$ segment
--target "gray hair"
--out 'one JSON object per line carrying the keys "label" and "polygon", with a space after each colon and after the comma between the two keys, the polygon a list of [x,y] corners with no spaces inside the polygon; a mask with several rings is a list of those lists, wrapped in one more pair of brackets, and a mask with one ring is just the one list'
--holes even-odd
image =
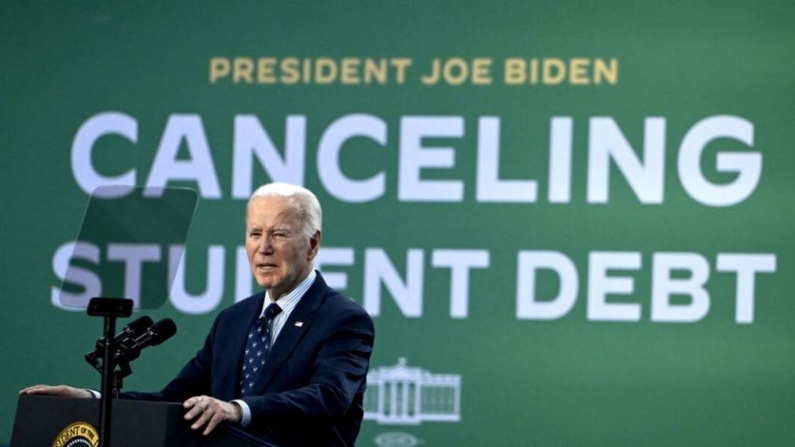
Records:
{"label": "gray hair", "polygon": [[304,235],[309,239],[322,230],[322,212],[320,204],[315,195],[309,190],[301,186],[285,183],[276,182],[267,184],[261,186],[252,193],[247,206],[247,213],[252,201],[258,197],[278,197],[285,198],[290,206],[296,209],[300,215],[302,223]]}

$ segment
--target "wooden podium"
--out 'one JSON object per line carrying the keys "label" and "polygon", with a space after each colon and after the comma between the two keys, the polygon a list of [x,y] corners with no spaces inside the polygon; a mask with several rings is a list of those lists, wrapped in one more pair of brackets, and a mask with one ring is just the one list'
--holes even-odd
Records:
{"label": "wooden podium", "polygon": [[[124,400],[114,400],[112,407],[113,414],[110,443],[115,447],[177,447],[273,447],[273,444],[261,440],[235,427],[217,427],[210,436],[204,436],[199,432],[193,431],[183,417],[185,411],[180,404],[174,403]],[[100,401],[96,399],[87,399],[24,395],[19,398],[11,441],[11,447],[64,447],[71,445],[82,447],[96,446],[99,441],[95,434],[99,427]]]}

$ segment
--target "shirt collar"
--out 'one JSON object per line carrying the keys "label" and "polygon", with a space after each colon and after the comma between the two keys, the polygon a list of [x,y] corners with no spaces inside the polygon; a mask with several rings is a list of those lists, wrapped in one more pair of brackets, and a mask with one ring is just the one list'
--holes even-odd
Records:
{"label": "shirt collar", "polygon": [[[302,297],[316,279],[317,275],[316,271],[312,269],[309,275],[303,280],[291,291],[274,302],[276,302],[282,310],[282,313],[287,317],[296,306]],[[273,302],[266,290],[262,309],[260,315],[264,315],[264,311],[267,306]]]}

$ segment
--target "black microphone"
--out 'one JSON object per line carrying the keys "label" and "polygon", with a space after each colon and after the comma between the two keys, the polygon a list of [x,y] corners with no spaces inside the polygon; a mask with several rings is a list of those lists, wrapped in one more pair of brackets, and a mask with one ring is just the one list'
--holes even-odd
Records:
{"label": "black microphone", "polygon": [[[153,320],[147,316],[142,316],[126,325],[120,333],[111,340],[111,347],[118,346],[123,343],[127,342],[136,338],[153,325]],[[98,359],[102,358],[106,342],[106,337],[102,337],[96,342],[94,351],[86,354],[85,357],[86,361],[95,366],[98,364]]]}
{"label": "black microphone", "polygon": [[140,351],[149,346],[155,346],[160,344],[174,335],[177,330],[175,323],[170,318],[166,318],[157,322],[140,335],[134,339],[129,339],[120,344],[114,355],[115,362],[128,362],[134,360],[140,355]]}
{"label": "black microphone", "polygon": [[[147,316],[143,316],[133,321],[123,328],[121,333],[114,337],[111,342],[111,346],[121,343],[128,339],[137,337],[154,324],[153,320]],[[101,339],[102,343],[102,347],[104,348],[104,337]]]}

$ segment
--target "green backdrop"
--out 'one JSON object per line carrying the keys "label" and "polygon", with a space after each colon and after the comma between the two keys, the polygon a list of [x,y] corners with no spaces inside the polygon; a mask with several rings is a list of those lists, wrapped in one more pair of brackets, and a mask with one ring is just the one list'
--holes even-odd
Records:
{"label": "green backdrop", "polygon": [[[273,180],[299,182],[316,192],[325,209],[321,270],[332,283],[370,310],[378,330],[360,445],[498,445],[502,446],[617,445],[793,445],[795,441],[795,319],[792,221],[795,99],[795,7],[791,2],[701,1],[421,2],[416,1],[342,2],[5,2],[0,8],[0,145],[2,206],[2,366],[0,370],[0,443],[10,439],[18,389],[37,382],[99,387],[99,377],[82,358],[101,332],[101,320],[52,304],[67,264],[93,271],[105,295],[124,295],[127,279],[102,273],[119,265],[105,241],[96,245],[97,257],[69,257],[93,188],[109,184],[190,187],[201,197],[186,242],[183,287],[150,316],[174,318],[180,330],[170,342],[142,353],[126,389],[159,389],[199,347],[217,311],[254,289],[246,267],[239,267],[245,199],[255,186]],[[155,217],[141,215],[131,226],[149,226]],[[67,281],[69,290],[91,292],[85,284]]]}

